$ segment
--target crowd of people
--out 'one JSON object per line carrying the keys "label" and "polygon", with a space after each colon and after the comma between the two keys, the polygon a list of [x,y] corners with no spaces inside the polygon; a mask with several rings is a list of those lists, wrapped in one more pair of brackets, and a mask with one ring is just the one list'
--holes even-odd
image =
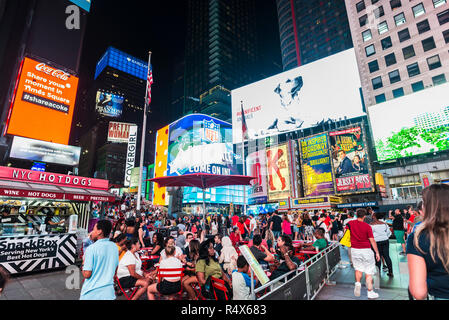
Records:
{"label": "crowd of people", "polygon": [[[83,243],[83,260],[82,271],[84,279],[80,300],[114,299],[128,289],[135,289],[132,300],[141,299],[145,294],[150,301],[162,296],[180,295],[184,299],[224,299],[247,300],[252,299],[250,287],[260,285],[256,276],[251,284],[248,263],[239,250],[239,245],[246,244],[256,259],[272,281],[297,268],[302,264],[294,253],[293,240],[303,240],[300,249],[321,252],[333,241],[340,241],[346,232],[350,232],[349,260],[355,272],[354,296],[361,296],[361,280],[364,273],[368,299],[375,299],[380,296],[373,289],[373,276],[384,272],[389,277],[393,277],[393,264],[390,255],[390,239],[394,237],[402,255],[407,256],[410,278],[409,295],[411,299],[449,299],[449,185],[433,185],[423,190],[423,199],[416,208],[411,207],[382,214],[370,208],[339,212],[326,210],[310,212],[306,211],[275,212],[258,216],[226,215],[208,215],[204,222],[201,217],[188,215],[171,218],[163,208],[147,205],[137,212],[133,200],[126,198],[121,205],[108,208],[106,218],[97,222],[92,231]],[[0,273],[0,294],[6,282],[6,273]],[[211,281],[218,281],[225,289],[217,292]],[[146,250],[147,259],[143,259],[142,253]],[[168,274],[161,275],[161,270],[168,270]]]}

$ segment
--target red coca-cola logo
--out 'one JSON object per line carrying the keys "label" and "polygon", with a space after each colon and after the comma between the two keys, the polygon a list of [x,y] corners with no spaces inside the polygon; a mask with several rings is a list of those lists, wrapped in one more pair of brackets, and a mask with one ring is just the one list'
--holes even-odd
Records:
{"label": "red coca-cola logo", "polygon": [[49,66],[44,63],[41,63],[36,66],[36,70],[40,71],[57,78],[62,80],[66,81],[69,79],[70,75],[67,73],[61,70],[55,69]]}

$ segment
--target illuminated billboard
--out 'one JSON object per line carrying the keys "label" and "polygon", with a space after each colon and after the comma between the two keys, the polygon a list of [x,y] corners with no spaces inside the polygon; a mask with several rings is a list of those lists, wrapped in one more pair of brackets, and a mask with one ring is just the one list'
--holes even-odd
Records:
{"label": "illuminated billboard", "polygon": [[[155,152],[154,173],[154,178],[163,177],[167,175],[168,144],[169,125],[157,131],[156,140]],[[153,205],[161,205],[163,206],[168,205],[168,201],[166,189],[165,187],[159,187],[157,183],[153,183]]]}
{"label": "illuminated billboard", "polygon": [[287,145],[280,145],[275,147],[269,148],[266,151],[267,166],[268,184],[268,196],[270,201],[286,199],[290,197],[290,184],[289,165]]}
{"label": "illuminated billboard", "polygon": [[88,12],[90,11],[91,4],[91,0],[69,0],[72,2],[83,9]]}
{"label": "illuminated billboard", "polygon": [[105,53],[97,64],[95,75],[95,80],[99,76],[104,69],[108,66],[126,73],[145,81],[147,80],[148,72],[148,63],[144,61],[130,55],[113,47],[109,47]]}
{"label": "illuminated billboard", "polygon": [[123,111],[123,104],[125,100],[123,96],[98,91],[96,98],[96,111],[101,115],[106,117],[117,118],[121,116]]}
{"label": "illuminated billboard", "polygon": [[209,116],[200,114],[195,114],[184,117],[173,123],[169,126],[168,169],[167,176],[178,176],[186,174],[201,173],[224,175],[238,174],[238,170],[234,160],[233,145],[231,142],[232,132],[231,124]]}
{"label": "illuminated billboard", "polygon": [[257,179],[251,181],[251,186],[249,189],[249,194],[248,204],[252,204],[267,203],[268,199],[267,188],[266,158],[265,150],[260,150],[249,154],[246,158],[246,164],[247,168],[246,172],[247,176],[256,177]]}
{"label": "illuminated billboard", "polygon": [[310,137],[300,140],[300,147],[302,163],[302,171],[303,183],[304,197],[312,197],[316,196],[329,195],[334,193],[333,177],[331,159],[329,153],[328,135],[325,133]]}
{"label": "illuminated billboard", "polygon": [[10,157],[12,158],[49,163],[71,166],[78,166],[81,152],[81,148],[73,146],[63,145],[19,137],[15,136],[11,148]]}
{"label": "illuminated billboard", "polygon": [[[317,61],[288,71],[232,91],[232,123],[234,128],[242,128],[241,106],[243,105],[250,140],[316,126],[319,123],[330,119],[335,120],[346,117],[351,118],[364,115],[360,91],[361,83],[354,49],[350,49]],[[233,137],[233,142],[239,144],[242,140],[242,130],[234,130]]]}
{"label": "illuminated billboard", "polygon": [[372,177],[369,155],[367,151],[367,144],[365,138],[365,133],[362,125],[357,125],[349,128],[333,132],[329,132],[331,151],[332,149],[332,160],[335,178],[335,193],[340,194],[361,193],[374,191],[374,185]]}
{"label": "illuminated billboard", "polygon": [[369,107],[369,112],[373,137],[377,153],[378,161],[385,161],[428,153],[449,150],[449,83],[446,83]]}
{"label": "illuminated billboard", "polygon": [[109,123],[108,134],[108,142],[117,143],[128,143],[129,139],[130,129],[133,126],[135,126],[135,124],[116,122],[111,122]]}
{"label": "illuminated billboard", "polygon": [[44,141],[62,144],[68,144],[74,109],[78,85],[78,78],[66,72],[53,67],[45,63],[34,60],[26,57],[23,61],[20,69],[16,85],[14,97],[9,111],[6,128],[6,133],[10,135],[19,136]]}

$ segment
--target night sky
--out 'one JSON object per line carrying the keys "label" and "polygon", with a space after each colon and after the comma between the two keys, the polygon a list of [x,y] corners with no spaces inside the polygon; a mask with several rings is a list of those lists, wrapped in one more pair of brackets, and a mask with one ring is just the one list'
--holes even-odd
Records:
{"label": "night sky", "polygon": [[[157,130],[167,124],[169,120],[163,110],[169,106],[171,101],[171,86],[173,81],[174,63],[184,56],[187,16],[187,1],[181,0],[165,1],[143,0],[93,0],[90,14],[88,16],[88,22],[81,61],[80,75],[81,81],[80,85],[88,85],[93,80],[96,64],[109,45],[117,48],[145,61],[148,61],[148,51],[153,51],[152,60],[154,81],[152,93],[153,99],[151,108],[153,112],[150,121],[150,130]],[[267,63],[274,63],[281,64],[280,56],[279,31],[276,17],[277,15],[275,0],[257,0],[258,13],[261,18],[257,23],[259,28],[263,30],[265,35],[271,34],[271,41],[262,45],[262,54]]]}

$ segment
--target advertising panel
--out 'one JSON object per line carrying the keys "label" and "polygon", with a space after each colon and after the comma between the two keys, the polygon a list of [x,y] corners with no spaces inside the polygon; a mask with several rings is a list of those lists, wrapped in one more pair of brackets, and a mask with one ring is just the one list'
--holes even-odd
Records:
{"label": "advertising panel", "polygon": [[328,135],[325,133],[299,140],[300,146],[302,162],[302,171],[303,183],[304,197],[328,195],[334,193],[332,169],[331,161],[329,153]]}
{"label": "advertising panel", "polygon": [[[167,171],[168,149],[168,143],[169,125],[157,131],[157,137],[156,135],[155,157],[154,178],[166,176]],[[159,205],[163,206],[168,205],[168,199],[166,191],[166,188],[160,188],[157,183],[153,183],[153,205]]]}
{"label": "advertising panel", "polygon": [[72,2],[83,9],[88,12],[90,11],[91,4],[91,0],[69,0]]}
{"label": "advertising panel", "polygon": [[49,163],[71,166],[78,166],[80,157],[81,149],[80,147],[70,146],[35,140],[15,136],[11,148],[10,157],[12,158]]}
{"label": "advertising panel", "polygon": [[97,64],[96,69],[95,76],[95,80],[107,66],[109,66],[133,76],[145,81],[147,80],[148,72],[148,62],[146,62],[130,55],[113,47],[109,47],[106,52]]}
{"label": "advertising panel", "polygon": [[249,189],[249,194],[248,205],[258,204],[262,204],[267,203],[268,199],[267,188],[266,159],[265,150],[261,150],[249,154],[246,160],[247,172],[246,170],[247,175],[253,177],[257,177],[257,179],[251,181],[251,186]]}
{"label": "advertising panel", "polygon": [[428,153],[449,150],[449,82],[411,94],[375,105],[369,108],[371,125],[378,161],[384,161],[413,156]]}
{"label": "advertising panel", "polygon": [[266,150],[267,163],[268,187],[268,195],[270,201],[285,199],[290,198],[290,182],[287,145],[279,145],[279,146],[270,148]]}
{"label": "advertising panel", "polygon": [[98,90],[96,98],[96,111],[101,115],[106,117],[117,118],[122,115],[123,109],[124,97],[110,93],[107,93],[99,91]]}
{"label": "advertising panel", "polygon": [[[364,115],[360,93],[361,83],[354,49],[350,49],[317,61],[288,71],[249,85],[232,91],[232,123],[235,128],[242,128],[242,122],[241,107],[242,101],[250,139],[257,139],[282,133],[313,127],[319,123],[331,119],[336,120],[346,117],[350,118]],[[233,134],[233,141],[236,145],[242,141],[242,130],[235,130]]]}
{"label": "advertising panel", "polygon": [[135,126],[135,124],[116,122],[111,122],[109,123],[108,136],[108,142],[117,143],[128,143],[129,139],[129,135],[131,126]]}
{"label": "advertising panel", "polygon": [[62,144],[68,144],[73,115],[78,84],[78,78],[66,72],[50,66],[46,63],[40,62],[26,57],[23,61],[16,86],[14,98],[9,111],[6,129],[7,134],[29,138],[44,141]]}
{"label": "advertising panel", "polygon": [[233,152],[233,144],[231,143],[232,129],[231,124],[206,115],[199,114],[195,114],[184,117],[170,125],[169,129],[168,164],[168,169],[167,176],[178,176],[186,174],[203,173],[222,175],[227,175],[238,174],[238,169],[234,162],[235,156]]}
{"label": "advertising panel", "polygon": [[136,126],[131,126],[130,131],[128,144],[126,161],[125,174],[124,186],[126,187],[130,187],[131,178],[132,170],[135,166],[135,162],[137,147],[137,133],[138,127]]}
{"label": "advertising panel", "polygon": [[361,193],[374,191],[374,185],[371,173],[370,159],[366,149],[367,145],[365,139],[365,133],[362,125],[356,125],[356,126],[346,129],[329,133],[331,149],[332,149],[332,159],[335,177],[335,190],[337,194]]}

